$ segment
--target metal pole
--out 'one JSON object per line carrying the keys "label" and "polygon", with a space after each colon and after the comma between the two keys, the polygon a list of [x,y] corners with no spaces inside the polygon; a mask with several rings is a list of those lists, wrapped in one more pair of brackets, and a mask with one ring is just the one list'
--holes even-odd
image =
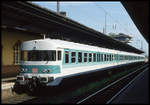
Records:
{"label": "metal pole", "polygon": [[106,33],[106,17],[107,13],[105,13],[105,35]]}
{"label": "metal pole", "polygon": [[143,43],[141,39],[141,50],[143,50]]}
{"label": "metal pole", "polygon": [[60,6],[59,1],[57,1],[57,14],[59,14],[59,10]]}
{"label": "metal pole", "polygon": [[44,38],[45,40],[45,34],[43,34]]}

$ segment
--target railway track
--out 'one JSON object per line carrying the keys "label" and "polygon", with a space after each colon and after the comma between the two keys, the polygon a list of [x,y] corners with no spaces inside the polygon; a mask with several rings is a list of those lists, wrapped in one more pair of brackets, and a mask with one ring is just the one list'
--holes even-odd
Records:
{"label": "railway track", "polygon": [[[141,71],[143,72],[147,70],[148,70],[148,66],[147,68],[148,65],[147,65],[143,67],[121,78],[107,86],[101,89],[90,95],[86,97],[81,100],[76,100],[75,103],[78,104],[87,104],[94,103],[98,104],[96,103],[105,104],[110,104],[118,95],[132,83],[135,79],[137,77],[140,75]],[[144,71],[142,71],[143,69]]]}
{"label": "railway track", "polygon": [[[85,95],[80,95],[82,96],[77,95],[78,97],[73,96],[73,91],[75,94],[74,90],[75,92],[78,88],[82,87],[80,85],[75,87],[69,86],[65,86],[64,88],[64,86],[56,88],[50,87],[52,88],[47,88],[46,90],[46,88],[41,91],[38,92],[38,94],[32,96],[26,95],[28,94],[23,94],[12,97],[11,98],[6,100],[2,100],[2,103],[76,103],[80,104],[80,101],[82,104],[81,100],[78,99],[85,99]],[[108,91],[112,91],[111,89]],[[84,83],[83,85],[85,85]],[[85,102],[84,100],[83,102]]]}

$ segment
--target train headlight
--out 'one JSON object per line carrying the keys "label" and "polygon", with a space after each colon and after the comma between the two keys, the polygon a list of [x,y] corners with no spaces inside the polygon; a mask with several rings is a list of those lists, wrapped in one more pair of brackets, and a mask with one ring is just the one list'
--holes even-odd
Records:
{"label": "train headlight", "polygon": [[51,71],[47,69],[45,69],[44,68],[43,73],[49,73]]}
{"label": "train headlight", "polygon": [[48,70],[44,69],[43,72],[44,73]]}
{"label": "train headlight", "polygon": [[19,71],[23,73],[24,72],[24,68],[23,68]]}
{"label": "train headlight", "polygon": [[26,69],[28,68],[24,69],[24,72],[27,72],[28,69]]}
{"label": "train headlight", "polygon": [[48,73],[51,71],[48,69],[47,72]]}
{"label": "train headlight", "polygon": [[23,73],[27,72],[28,69],[26,68],[27,69],[22,68],[21,71]]}

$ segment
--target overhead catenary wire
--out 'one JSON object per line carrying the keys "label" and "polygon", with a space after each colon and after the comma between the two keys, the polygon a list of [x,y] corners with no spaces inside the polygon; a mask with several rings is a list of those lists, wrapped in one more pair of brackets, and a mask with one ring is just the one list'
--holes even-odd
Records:
{"label": "overhead catenary wire", "polygon": [[102,10],[108,15],[112,18],[112,20],[119,24],[121,27],[122,25],[122,29],[123,28],[125,32],[129,33],[129,31],[117,20],[113,18],[109,12],[108,12],[101,6],[96,3],[93,4]]}

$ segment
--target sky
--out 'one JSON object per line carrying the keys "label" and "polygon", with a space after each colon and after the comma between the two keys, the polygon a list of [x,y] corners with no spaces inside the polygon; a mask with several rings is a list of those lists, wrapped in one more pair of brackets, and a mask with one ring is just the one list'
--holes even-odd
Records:
{"label": "sky", "polygon": [[[98,1],[96,2],[73,2],[61,1],[60,4],[60,11],[65,11],[67,17],[80,23],[97,31],[102,32],[103,32],[103,28],[105,27],[105,15],[106,17],[106,34],[113,33],[117,33],[115,34],[122,33],[129,35],[133,37],[132,41],[129,45],[141,50],[142,49],[146,54],[147,56],[149,53],[149,46],[148,44],[139,31],[135,25],[125,9],[119,1],[107,2]],[[57,2],[53,1],[54,2],[44,1],[39,1],[37,2],[31,2],[36,4],[55,12],[57,11]],[[116,28],[113,27],[116,26]]]}

